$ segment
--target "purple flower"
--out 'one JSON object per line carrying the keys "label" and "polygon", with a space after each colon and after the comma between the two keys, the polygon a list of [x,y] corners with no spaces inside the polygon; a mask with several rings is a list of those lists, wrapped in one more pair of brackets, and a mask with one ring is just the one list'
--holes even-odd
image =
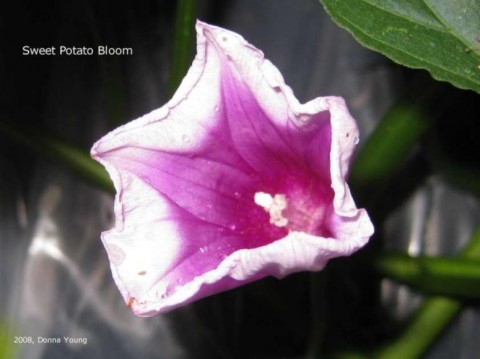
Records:
{"label": "purple flower", "polygon": [[114,279],[125,301],[138,316],[148,316],[167,311],[201,298],[271,275],[277,277],[304,270],[320,271],[330,258],[351,254],[365,244],[374,231],[366,211],[356,208],[345,180],[354,148],[358,141],[358,130],[342,99],[337,97],[318,98],[305,104],[299,103],[277,69],[255,48],[235,33],[198,21],[197,56],[174,97],[164,106],[109,133],[93,146],[92,156],[106,167],[117,189],[115,204],[116,226],[101,236],[108,254]]}

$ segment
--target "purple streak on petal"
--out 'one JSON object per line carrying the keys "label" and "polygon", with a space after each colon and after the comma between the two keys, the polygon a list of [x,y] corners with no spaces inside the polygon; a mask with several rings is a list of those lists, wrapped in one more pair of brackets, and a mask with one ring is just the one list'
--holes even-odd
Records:
{"label": "purple streak on petal", "polygon": [[[228,229],[234,228],[253,233],[268,224],[268,215],[252,200],[257,189],[256,178],[249,175],[230,165],[204,158],[199,155],[191,156],[147,149],[130,147],[109,153],[104,159],[118,167],[135,175],[154,188],[173,204],[199,220]],[[272,231],[275,227],[268,225]],[[247,242],[245,247],[250,247]],[[266,238],[266,242],[272,241]]]}
{"label": "purple streak on petal", "polygon": [[[264,112],[246,84],[237,79],[227,61],[222,70],[222,90],[225,112],[234,145],[241,157],[262,176],[261,187],[256,190],[272,194],[282,193],[287,195],[291,214],[294,218],[295,225],[294,229],[322,235],[330,235],[330,231],[325,224],[326,218],[331,206],[333,195],[331,187],[330,168],[331,125],[328,110],[311,117],[305,124],[298,123],[297,119],[284,118],[274,123]],[[305,215],[298,215],[294,212],[301,212]],[[306,224],[307,216],[311,217]]]}
{"label": "purple streak on petal", "polygon": [[275,122],[270,119],[265,113],[246,84],[236,78],[228,64],[222,68],[222,91],[226,117],[234,145],[241,157],[265,179],[276,183],[281,175],[295,175],[300,168],[309,168],[329,186],[330,182],[330,164],[329,160],[331,136],[330,118],[328,111],[324,111],[311,117],[306,123],[299,123],[297,119],[293,119],[286,116]]}
{"label": "purple streak on petal", "polygon": [[[225,109],[224,113],[228,123],[232,140],[241,157],[253,168],[262,175],[263,180],[275,182],[278,176],[293,172],[297,166],[292,163],[300,161],[296,153],[292,153],[286,138],[286,129],[278,128],[265,114],[246,85],[234,77],[228,64],[222,68],[222,92]],[[289,120],[285,118],[285,125]]]}

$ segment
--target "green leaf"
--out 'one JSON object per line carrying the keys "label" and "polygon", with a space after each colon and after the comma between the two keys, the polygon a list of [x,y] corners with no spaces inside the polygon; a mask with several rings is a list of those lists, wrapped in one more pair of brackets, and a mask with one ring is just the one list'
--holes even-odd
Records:
{"label": "green leaf", "polygon": [[391,0],[321,0],[326,10],[339,25],[347,29],[362,45],[384,54],[396,62],[409,67],[427,69],[435,79],[449,82],[458,87],[473,90],[480,94],[480,6],[477,0],[407,0],[403,1]]}
{"label": "green leaf", "polygon": [[425,0],[426,4],[438,20],[458,39],[463,42],[470,51],[474,51],[478,54],[480,50],[480,3],[476,0],[456,0],[454,1],[448,0],[439,1]]}

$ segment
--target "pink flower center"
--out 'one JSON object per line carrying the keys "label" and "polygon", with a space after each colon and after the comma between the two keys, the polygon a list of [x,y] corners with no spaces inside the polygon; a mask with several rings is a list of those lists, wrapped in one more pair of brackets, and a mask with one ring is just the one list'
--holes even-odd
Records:
{"label": "pink flower center", "polygon": [[254,196],[255,203],[264,209],[269,215],[271,224],[277,227],[283,228],[289,231],[297,231],[327,237],[331,236],[331,232],[328,226],[327,221],[331,206],[333,195],[329,189],[323,188],[314,190],[308,187],[296,186],[286,186],[284,193],[276,193],[256,192]]}

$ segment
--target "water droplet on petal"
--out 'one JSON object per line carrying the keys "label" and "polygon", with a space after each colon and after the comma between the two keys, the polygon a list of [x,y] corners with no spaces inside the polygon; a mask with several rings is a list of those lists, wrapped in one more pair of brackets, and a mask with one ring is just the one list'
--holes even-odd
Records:
{"label": "water droplet on petal", "polygon": [[220,109],[219,106],[215,106],[214,109],[215,112],[219,112]]}
{"label": "water droplet on petal", "polygon": [[242,194],[241,196],[241,193],[237,192],[234,192],[235,199],[236,197],[237,199],[241,198]]}
{"label": "water droplet on petal", "polygon": [[205,253],[206,251],[207,250],[203,247],[200,247],[199,251],[201,252],[199,253]]}
{"label": "water droplet on petal", "polygon": [[182,136],[182,140],[185,144],[186,143],[190,142],[190,137],[188,135],[184,135]]}
{"label": "water droplet on petal", "polygon": [[237,227],[236,226],[235,224],[230,224],[229,226],[230,230],[235,231]]}
{"label": "water droplet on petal", "polygon": [[359,137],[355,137],[354,139],[354,143],[355,145],[359,143]]}

